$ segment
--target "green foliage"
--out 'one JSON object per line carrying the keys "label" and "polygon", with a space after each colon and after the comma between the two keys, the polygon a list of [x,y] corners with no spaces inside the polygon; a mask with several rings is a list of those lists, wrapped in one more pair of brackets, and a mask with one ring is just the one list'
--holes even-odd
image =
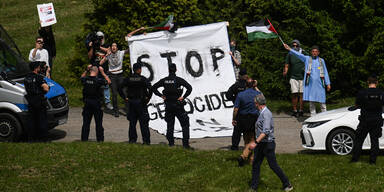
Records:
{"label": "green foliage", "polygon": [[[294,39],[299,39],[306,50],[315,44],[320,46],[321,57],[325,59],[331,80],[333,93],[329,94],[331,100],[348,96],[354,96],[358,89],[362,87],[368,75],[373,72],[379,73],[383,69],[384,63],[383,51],[384,47],[384,3],[380,1],[368,0],[363,1],[341,0],[327,0],[323,1],[307,0],[274,0],[270,1],[258,0],[241,0],[229,1],[209,0],[205,1],[199,0],[169,0],[155,1],[135,0],[131,1],[117,0],[93,0],[94,12],[86,16],[88,20],[84,27],[84,31],[77,39],[76,49],[77,53],[71,61],[72,66],[72,74],[77,77],[87,63],[86,52],[83,41],[88,32],[100,30],[105,32],[107,42],[117,42],[123,49],[127,48],[127,44],[124,40],[124,36],[129,32],[142,26],[150,26],[158,23],[170,14],[174,15],[177,26],[182,27],[224,21],[229,21],[229,37],[237,40],[238,47],[242,54],[242,65],[247,68],[250,75],[254,78],[258,79],[261,90],[269,97],[277,99],[284,99],[289,97],[289,88],[288,81],[281,76],[286,52],[278,39],[259,40],[254,42],[247,42],[246,25],[264,18],[269,18],[274,26],[287,44]],[[125,66],[130,65],[128,55],[125,60]],[[384,74],[379,74],[380,80],[384,80]]]}
{"label": "green foliage", "polygon": [[[219,150],[213,151],[190,151],[177,147],[170,148],[164,145],[145,146],[136,144],[116,143],[75,142],[71,143],[0,143],[0,191],[112,191],[192,191],[229,191],[248,191],[251,178],[251,165],[238,168],[236,159],[240,152]],[[368,156],[362,156],[362,162],[347,164],[351,156],[338,156],[313,152],[306,154],[277,154],[277,160],[280,166],[289,178],[295,190],[299,192],[338,191],[346,191],[350,192],[369,191],[375,192],[384,190],[383,160],[379,157],[377,166],[368,165]],[[265,160],[261,169],[260,191],[281,191],[281,182],[269,167]]]}

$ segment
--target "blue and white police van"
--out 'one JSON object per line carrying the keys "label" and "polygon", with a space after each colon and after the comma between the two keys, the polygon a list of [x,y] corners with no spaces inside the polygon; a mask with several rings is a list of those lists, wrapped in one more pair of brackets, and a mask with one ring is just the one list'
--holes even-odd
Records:
{"label": "blue and white police van", "polygon": [[[25,98],[26,92],[23,83],[24,77],[30,72],[29,65],[23,58],[17,46],[0,24],[0,141],[16,141],[20,140],[28,128],[28,103]],[[69,108],[68,103],[68,98],[65,89],[59,84],[51,79],[45,78],[50,88],[49,92],[45,95],[48,101],[47,112],[48,128],[51,129],[58,125],[66,123],[68,118],[68,112]]]}

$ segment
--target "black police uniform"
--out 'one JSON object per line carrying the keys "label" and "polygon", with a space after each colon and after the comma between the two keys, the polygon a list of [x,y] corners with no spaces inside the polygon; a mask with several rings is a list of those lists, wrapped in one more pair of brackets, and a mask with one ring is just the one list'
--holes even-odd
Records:
{"label": "black police uniform", "polygon": [[382,136],[382,129],[383,121],[382,116],[384,101],[384,92],[377,88],[369,88],[360,91],[357,95],[356,102],[356,106],[361,108],[359,119],[360,122],[356,131],[356,144],[353,150],[352,161],[358,161],[362,149],[362,145],[368,133],[370,136],[371,146],[370,163],[376,163],[376,158],[379,153],[379,143],[378,139]]}
{"label": "black police uniform", "polygon": [[[181,125],[182,129],[183,139],[183,146],[189,148],[189,126],[190,126],[189,122],[189,118],[185,110],[184,111],[184,106],[185,102],[178,101],[178,98],[182,96],[183,90],[181,86],[185,87],[187,89],[183,97],[184,99],[189,96],[192,91],[192,86],[188,82],[181,78],[177,77],[175,73],[170,73],[168,77],[162,79],[153,85],[153,93],[160,97],[165,96],[165,120],[167,123],[167,132],[166,136],[170,146],[174,146],[174,129],[175,117],[177,117]],[[164,87],[162,95],[157,89],[160,87]]]}
{"label": "black police uniform", "polygon": [[82,76],[81,81],[84,87],[83,90],[83,96],[84,106],[82,114],[83,116],[83,123],[81,137],[81,141],[88,141],[92,116],[94,116],[95,120],[96,128],[96,136],[98,142],[104,141],[104,130],[102,125],[103,113],[101,109],[101,101],[100,101],[102,97],[101,86],[109,84],[104,78],[100,78],[93,76],[88,76],[83,78]]}
{"label": "black police uniform", "polygon": [[[246,80],[242,79],[240,79],[234,83],[228,90],[226,93],[226,97],[234,103],[238,94],[246,89]],[[234,126],[232,137],[232,144],[231,149],[233,150],[237,150],[240,142],[241,136],[241,131],[238,127],[238,125]]]}
{"label": "black police uniform", "polygon": [[28,73],[24,80],[24,84],[27,94],[25,97],[28,102],[28,111],[30,114],[32,124],[31,122],[28,132],[27,130],[28,136],[28,140],[39,139],[45,139],[48,130],[47,113],[47,101],[45,97],[46,93],[42,87],[43,84],[47,84],[42,75],[31,72],[32,73]]}
{"label": "black police uniform", "polygon": [[[152,95],[151,85],[147,78],[139,74],[135,73],[129,77],[124,79],[123,83],[119,89],[119,93],[124,99],[128,97],[128,102],[129,110],[126,118],[130,121],[129,130],[129,143],[136,143],[137,139],[136,125],[138,120],[139,120],[142,137],[144,144],[150,144],[149,119],[147,104],[149,101]],[[128,89],[127,93],[122,92],[124,87]]]}

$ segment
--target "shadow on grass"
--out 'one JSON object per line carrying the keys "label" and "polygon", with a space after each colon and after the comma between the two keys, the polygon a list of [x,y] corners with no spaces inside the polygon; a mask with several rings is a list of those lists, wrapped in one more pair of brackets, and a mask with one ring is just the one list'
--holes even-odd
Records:
{"label": "shadow on grass", "polygon": [[[302,150],[297,153],[299,154],[316,155],[322,155],[326,154],[331,155],[335,155],[337,154],[333,154],[325,150]],[[362,150],[361,156],[362,155],[370,155],[371,150]],[[379,155],[384,155],[384,149],[380,149],[380,151]],[[351,155],[350,153],[349,155]]]}
{"label": "shadow on grass", "polygon": [[326,154],[330,154],[328,151],[324,150],[302,150],[297,153],[299,154],[304,154],[313,155],[317,155],[322,154],[320,155]]}

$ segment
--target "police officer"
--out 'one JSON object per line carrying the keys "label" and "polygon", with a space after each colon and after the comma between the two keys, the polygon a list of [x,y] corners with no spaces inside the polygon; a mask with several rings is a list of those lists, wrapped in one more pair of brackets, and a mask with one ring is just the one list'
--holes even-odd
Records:
{"label": "police officer", "polygon": [[[129,129],[129,143],[136,143],[137,139],[137,135],[136,128],[137,120],[139,120],[143,143],[149,145],[150,143],[149,121],[149,117],[147,105],[152,95],[151,85],[147,78],[141,75],[142,67],[140,63],[135,63],[133,66],[134,75],[133,73],[130,77],[124,79],[122,84],[119,88],[119,92],[121,96],[128,102],[129,110],[127,118],[130,122]],[[122,88],[127,88],[128,90],[125,94]]]}
{"label": "police officer", "polygon": [[[81,141],[88,141],[91,120],[93,115],[95,119],[96,129],[96,133],[97,141],[100,142],[104,141],[104,130],[102,126],[103,111],[101,109],[101,102],[102,96],[101,87],[111,83],[110,79],[108,77],[104,72],[103,68],[95,66],[88,65],[87,70],[82,73],[81,77],[81,81],[83,85],[83,96],[84,106],[82,114],[83,116],[83,123],[81,137]],[[103,78],[99,78],[98,75],[99,71]],[[88,71],[89,75],[87,76]]]}
{"label": "police officer", "polygon": [[261,94],[260,92],[255,90],[253,86],[254,86],[254,81],[249,77],[246,82],[246,90],[239,93],[236,98],[233,111],[233,117],[232,124],[238,128],[243,134],[243,137],[245,146],[242,154],[238,159],[239,166],[243,166],[246,159],[252,162],[253,159],[251,151],[249,148],[249,144],[255,141],[255,123],[259,115],[259,111],[256,107],[255,102],[254,104],[254,99],[257,95]]}
{"label": "police officer", "polygon": [[[175,115],[181,124],[183,137],[182,141],[183,143],[183,147],[187,149],[191,149],[189,142],[189,118],[184,108],[185,103],[184,99],[189,96],[192,91],[192,86],[188,82],[181,78],[176,75],[176,64],[169,64],[169,76],[160,80],[152,86],[154,94],[158,96],[163,98],[165,102],[165,120],[167,123],[167,132],[166,136],[170,146],[174,146],[174,131]],[[158,90],[159,87],[164,87],[162,94]],[[182,97],[183,91],[182,86],[187,89]]]}
{"label": "police officer", "polygon": [[[228,90],[226,93],[226,97],[234,103],[239,92],[244,91],[246,88],[246,81],[248,77],[246,73],[247,73],[245,69],[241,69],[239,73],[240,77]],[[231,150],[238,150],[239,147],[238,146],[240,142],[241,136],[241,132],[237,126],[238,125],[234,125],[232,137],[232,143]]]}
{"label": "police officer", "polygon": [[31,140],[38,139],[45,139],[48,130],[47,115],[47,101],[44,95],[49,91],[49,87],[47,83],[44,79],[44,76],[40,75],[40,73],[42,62],[36,61],[38,62],[31,62],[29,65],[32,72],[28,73],[24,80],[25,89],[27,93],[25,97],[28,102],[28,112],[30,113],[31,121],[30,127],[28,131],[28,140],[33,141]]}
{"label": "police officer", "polygon": [[360,156],[362,148],[362,145],[368,133],[369,133],[371,143],[370,164],[376,164],[376,158],[379,153],[379,143],[378,139],[382,136],[382,128],[383,123],[382,114],[383,110],[382,107],[384,104],[384,92],[380,89],[376,88],[378,83],[376,76],[370,76],[368,79],[368,88],[363,90],[359,91],[357,95],[355,105],[361,109],[359,119],[360,122],[356,131],[356,144],[353,149],[353,153],[351,162],[357,162]]}

